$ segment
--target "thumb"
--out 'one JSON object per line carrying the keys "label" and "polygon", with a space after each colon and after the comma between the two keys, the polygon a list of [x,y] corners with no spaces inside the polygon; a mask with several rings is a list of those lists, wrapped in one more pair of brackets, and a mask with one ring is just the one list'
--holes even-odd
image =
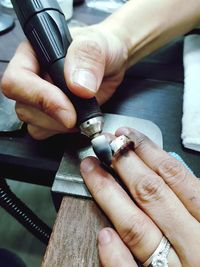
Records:
{"label": "thumb", "polygon": [[97,92],[101,84],[104,75],[106,58],[106,42],[102,36],[96,33],[90,32],[90,33],[76,37],[73,41],[68,50],[65,62],[65,78],[68,86],[71,91],[75,94],[81,97],[86,98],[90,98],[94,96]]}

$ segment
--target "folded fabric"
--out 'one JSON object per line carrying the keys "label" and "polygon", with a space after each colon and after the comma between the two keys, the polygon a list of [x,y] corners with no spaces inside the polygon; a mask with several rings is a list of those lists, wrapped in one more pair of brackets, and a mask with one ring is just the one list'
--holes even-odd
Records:
{"label": "folded fabric", "polygon": [[192,149],[200,152],[200,34],[190,34],[185,37],[184,42],[183,58],[184,68],[184,88],[183,107],[182,130],[182,136],[181,134],[183,145],[187,148]]}

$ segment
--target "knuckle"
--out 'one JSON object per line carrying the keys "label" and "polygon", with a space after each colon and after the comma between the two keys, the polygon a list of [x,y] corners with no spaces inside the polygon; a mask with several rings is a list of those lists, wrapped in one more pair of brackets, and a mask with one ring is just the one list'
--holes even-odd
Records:
{"label": "knuckle", "polygon": [[139,133],[137,135],[136,133],[135,140],[135,149],[139,148],[141,151],[146,147],[146,142],[147,144],[148,140],[147,136],[143,135],[145,134]]}
{"label": "knuckle", "polygon": [[125,221],[123,220],[120,225],[122,226],[120,228],[122,229],[121,233],[121,237],[123,241],[129,248],[133,248],[139,246],[142,242],[143,238],[144,239],[146,231],[146,223],[144,218],[137,215],[138,216],[133,215],[126,219]]}
{"label": "knuckle", "polygon": [[164,188],[165,184],[163,180],[158,178],[156,175],[152,174],[147,174],[141,179],[139,181],[135,187],[136,201],[148,204],[149,203],[156,202],[162,199]]}
{"label": "knuckle", "polygon": [[5,72],[2,78],[1,83],[1,88],[3,93],[6,97],[11,98],[12,96],[12,91],[14,90],[12,90],[15,85],[16,81],[16,75],[13,74],[17,72],[12,71],[12,68],[11,70],[8,66],[8,68]]}
{"label": "knuckle", "polygon": [[163,160],[158,167],[158,172],[165,180],[169,185],[173,185],[184,182],[184,181],[189,173],[189,171],[186,171],[186,170],[181,162],[172,158],[168,158],[168,159]]}
{"label": "knuckle", "polygon": [[[28,127],[28,131],[31,136],[35,139],[38,140],[42,140],[46,138],[47,138],[47,134],[46,134],[47,132],[45,130],[38,128],[40,127],[35,127],[29,124]],[[49,132],[48,135],[49,136],[50,136]]]}
{"label": "knuckle", "polygon": [[56,120],[57,120],[59,115],[61,112],[61,111],[65,111],[66,113],[67,128],[68,127],[70,129],[74,127],[75,127],[76,119],[76,114],[70,109],[63,108],[55,101],[54,100],[50,94],[45,92],[46,91],[38,91],[35,96],[34,101],[34,102],[39,109],[52,118],[53,118]]}
{"label": "knuckle", "polygon": [[[105,174],[101,174],[101,179],[95,184],[93,188],[94,188],[94,192],[93,192],[96,197],[101,197],[105,190],[106,188],[106,191],[109,187],[112,188],[113,188],[114,185],[113,184],[111,180],[112,180],[110,175],[107,173],[103,173]],[[109,191],[112,192],[112,190]],[[107,197],[110,198],[110,196]]]}
{"label": "knuckle", "polygon": [[104,58],[104,53],[102,47],[97,43],[99,42],[92,41],[82,40],[80,45],[77,48],[77,53],[78,57],[81,62],[85,62],[84,61],[86,58],[88,62],[94,63],[94,60],[96,64],[103,64],[105,59]]}
{"label": "knuckle", "polygon": [[29,125],[28,126],[28,132],[34,139],[39,140],[41,139],[41,132],[33,128]]}
{"label": "knuckle", "polygon": [[31,123],[28,121],[27,115],[24,109],[17,106],[15,108],[16,113],[18,117],[21,121],[29,123],[27,122]]}
{"label": "knuckle", "polygon": [[37,140],[41,140],[45,139],[43,134],[39,132],[35,132],[29,131],[29,133],[33,139]]}
{"label": "knuckle", "polygon": [[145,135],[142,133],[132,129],[128,128],[127,130],[128,132],[128,136],[130,136],[130,137],[133,141],[134,142],[134,146],[135,150],[139,148],[142,152],[143,149],[145,149],[146,145],[149,141],[149,138]]}
{"label": "knuckle", "polygon": [[37,103],[38,108],[43,111],[47,114],[51,116],[54,116],[56,112],[60,109],[59,105],[58,105],[52,101],[51,97],[47,97],[49,96],[45,95],[45,91],[38,91],[35,95],[35,101],[33,102]]}

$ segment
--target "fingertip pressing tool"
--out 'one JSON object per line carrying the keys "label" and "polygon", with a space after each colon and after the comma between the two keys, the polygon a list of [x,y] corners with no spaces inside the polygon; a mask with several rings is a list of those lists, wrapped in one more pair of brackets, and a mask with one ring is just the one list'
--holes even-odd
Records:
{"label": "fingertip pressing tool", "polygon": [[110,156],[110,147],[105,138],[99,136],[101,135],[103,126],[103,117],[96,99],[95,97],[88,99],[84,99],[74,95],[67,87],[64,76],[64,60],[69,46],[72,40],[69,30],[66,23],[64,15],[56,0],[12,0],[13,6],[23,30],[27,38],[35,51],[41,66],[51,77],[55,85],[59,87],[67,96],[73,104],[77,113],[77,125],[83,135],[86,135],[92,141],[92,145],[96,154],[100,154],[100,158],[104,155],[106,159]]}

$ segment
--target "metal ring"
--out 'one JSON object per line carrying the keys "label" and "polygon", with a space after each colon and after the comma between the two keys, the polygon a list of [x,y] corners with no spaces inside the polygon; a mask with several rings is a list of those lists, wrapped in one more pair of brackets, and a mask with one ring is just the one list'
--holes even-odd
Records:
{"label": "metal ring", "polygon": [[110,144],[110,145],[112,152],[113,157],[117,157],[122,154],[124,153],[132,147],[133,147],[133,141],[126,136],[124,135],[122,135],[118,137],[113,140]]}
{"label": "metal ring", "polygon": [[167,258],[169,254],[171,245],[170,243],[164,235],[160,243],[154,252],[144,264],[143,262],[143,266],[146,267],[168,267],[168,262]]}

